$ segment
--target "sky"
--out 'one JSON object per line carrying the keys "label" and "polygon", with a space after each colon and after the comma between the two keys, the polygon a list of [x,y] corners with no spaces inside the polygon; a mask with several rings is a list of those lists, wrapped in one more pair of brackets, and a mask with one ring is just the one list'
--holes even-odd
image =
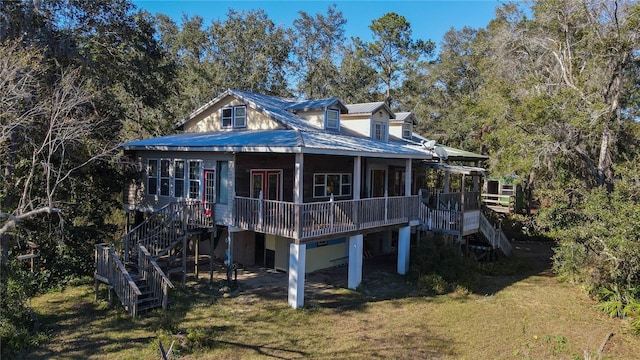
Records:
{"label": "sky", "polygon": [[347,21],[345,28],[346,38],[359,37],[366,41],[371,41],[371,31],[369,27],[372,20],[380,18],[384,14],[392,11],[404,16],[411,25],[413,31],[412,38],[425,40],[430,39],[439,47],[445,33],[452,28],[460,29],[466,26],[477,28],[485,27],[494,17],[496,7],[500,6],[500,1],[494,0],[432,0],[410,1],[379,0],[323,1],[316,0],[280,1],[253,1],[187,0],[183,1],[169,0],[134,0],[133,2],[139,9],[143,9],[153,14],[162,13],[170,17],[180,25],[183,13],[190,16],[198,15],[202,17],[206,26],[216,20],[225,20],[228,9],[243,10],[263,9],[274,23],[288,27],[292,27],[293,20],[298,17],[298,11],[304,11],[311,15],[318,13],[325,14],[328,7],[335,3]]}

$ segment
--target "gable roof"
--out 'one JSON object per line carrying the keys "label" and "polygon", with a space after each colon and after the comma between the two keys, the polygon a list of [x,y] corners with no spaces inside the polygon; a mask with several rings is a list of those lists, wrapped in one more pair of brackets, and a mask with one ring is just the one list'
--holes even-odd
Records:
{"label": "gable roof", "polygon": [[412,112],[399,112],[395,113],[396,118],[391,121],[396,122],[401,122],[410,121],[413,125],[417,125],[417,119],[414,113]]}
{"label": "gable roof", "polygon": [[228,89],[190,114],[174,125],[174,129],[179,129],[185,124],[227,96],[232,96],[275,120],[287,128],[292,129],[312,131],[310,130],[321,130],[295,115],[294,110],[304,110],[323,109],[335,105],[340,109],[341,113],[345,113],[349,110],[335,97],[326,99],[310,100],[290,100],[277,97],[233,89]]}
{"label": "gable roof", "polygon": [[395,114],[391,110],[386,104],[385,102],[371,102],[367,103],[347,104],[346,106],[348,110],[348,114],[372,114],[380,110],[385,110],[390,114],[390,118],[393,119],[395,118]]}
{"label": "gable roof", "polygon": [[310,100],[305,100],[293,101],[286,109],[291,111],[302,110],[312,110],[316,109],[321,110],[335,105],[339,108],[341,113],[347,113],[348,111],[347,107],[336,97],[331,97],[333,98]]}
{"label": "gable roof", "polygon": [[205,104],[190,114],[174,125],[174,129],[179,129],[185,124],[227,96],[232,96],[270,117],[274,120],[280,123],[287,128],[291,129],[308,130],[319,130],[294,114],[286,110],[291,103],[281,98],[233,89],[229,89]]}

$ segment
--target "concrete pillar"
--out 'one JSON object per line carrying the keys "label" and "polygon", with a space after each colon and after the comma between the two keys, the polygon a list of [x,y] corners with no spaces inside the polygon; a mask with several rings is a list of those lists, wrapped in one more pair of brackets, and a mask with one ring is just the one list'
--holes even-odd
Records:
{"label": "concrete pillar", "polygon": [[304,305],[305,268],[306,254],[306,244],[301,244],[291,243],[289,247],[289,269],[288,273],[289,277],[288,290],[288,305],[293,308],[296,309]]}
{"label": "concrete pillar", "polygon": [[398,244],[398,257],[397,270],[398,274],[403,275],[407,273],[409,269],[410,243],[410,226],[406,226],[399,229]]}
{"label": "concrete pillar", "polygon": [[348,288],[352,289],[356,289],[362,281],[362,277],[363,269],[362,271],[363,261],[363,234],[358,235],[350,236],[348,240],[349,248],[348,279]]}

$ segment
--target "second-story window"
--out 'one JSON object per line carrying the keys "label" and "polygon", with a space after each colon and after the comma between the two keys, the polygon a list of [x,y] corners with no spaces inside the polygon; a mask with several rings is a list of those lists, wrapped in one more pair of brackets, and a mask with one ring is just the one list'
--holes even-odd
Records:
{"label": "second-story window", "polygon": [[410,139],[412,136],[412,124],[410,123],[403,123],[402,126],[402,137],[406,139]]}
{"label": "second-story window", "polygon": [[373,121],[372,126],[371,132],[371,137],[375,139],[380,140],[387,141],[388,139],[388,125],[386,122],[380,121]]}
{"label": "second-story window", "polygon": [[326,129],[339,129],[339,111],[330,109],[329,108],[326,112]]}
{"label": "second-story window", "polygon": [[239,106],[227,107],[222,109],[221,120],[221,124],[222,128],[243,128],[247,126],[247,121],[246,106],[243,105]]}

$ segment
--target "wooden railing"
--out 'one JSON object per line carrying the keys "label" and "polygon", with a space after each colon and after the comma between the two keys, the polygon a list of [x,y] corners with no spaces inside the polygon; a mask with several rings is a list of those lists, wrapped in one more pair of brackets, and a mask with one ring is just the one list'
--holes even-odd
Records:
{"label": "wooden railing", "polygon": [[480,230],[483,234],[489,241],[494,249],[499,248],[505,255],[509,256],[512,250],[512,246],[503,231],[499,228],[494,227],[484,215],[480,212]]}
{"label": "wooden railing", "polygon": [[457,211],[462,210],[462,202],[464,197],[464,211],[480,209],[479,202],[479,192],[472,192],[464,192],[440,193],[437,195],[439,200],[440,207]]}
{"label": "wooden railing", "polygon": [[481,214],[480,210],[471,210],[467,211],[466,208],[463,215],[463,235],[466,235],[478,232],[479,228],[480,218]]}
{"label": "wooden railing", "polygon": [[461,230],[462,216],[463,216],[462,212],[458,211],[433,209],[421,203],[420,210],[420,221],[427,230],[441,232],[454,235],[460,234]]}
{"label": "wooden railing", "polygon": [[213,220],[213,214],[205,214],[205,209],[201,202],[193,201],[181,201],[179,202],[172,202],[155,212],[143,222],[124,235],[124,253],[125,261],[128,262],[133,249],[137,249],[137,245],[143,245],[148,249],[153,256],[158,256],[164,253],[178,242],[188,229],[201,227],[203,228],[212,226]]}
{"label": "wooden railing", "polygon": [[140,272],[140,276],[145,279],[152,293],[153,297],[157,299],[156,302],[149,305],[158,306],[162,306],[163,309],[166,309],[168,304],[168,294],[169,288],[174,288],[174,286],[170,280],[161,269],[157,263],[146,248],[142,244],[139,248],[138,264]]}
{"label": "wooden railing", "polygon": [[103,279],[109,284],[129,313],[133,317],[137,317],[137,311],[138,297],[142,294],[138,287],[131,277],[127,270],[114,251],[108,244],[96,244],[95,251],[96,275]]}
{"label": "wooden railing", "polygon": [[366,199],[333,201],[298,204],[287,202],[241,197],[235,197],[234,204],[234,226],[242,229],[262,232],[297,239],[306,239],[378,227],[405,223],[418,219],[418,212],[420,200],[419,196],[371,198]]}
{"label": "wooden railing", "polygon": [[511,195],[505,195],[482,193],[481,198],[482,204],[494,208],[499,208],[497,209],[503,208],[509,212],[515,212],[515,196]]}

